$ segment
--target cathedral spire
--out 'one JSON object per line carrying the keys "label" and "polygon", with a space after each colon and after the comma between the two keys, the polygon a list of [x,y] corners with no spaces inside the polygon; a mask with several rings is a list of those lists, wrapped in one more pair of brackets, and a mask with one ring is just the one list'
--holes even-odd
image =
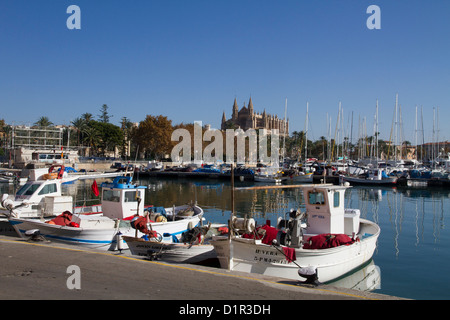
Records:
{"label": "cathedral spire", "polygon": [[251,95],[250,98],[248,106],[249,114],[252,115],[253,115],[254,111],[253,109],[253,105]]}
{"label": "cathedral spire", "polygon": [[237,119],[238,117],[238,107],[237,102],[235,97],[234,102],[232,115],[232,119]]}

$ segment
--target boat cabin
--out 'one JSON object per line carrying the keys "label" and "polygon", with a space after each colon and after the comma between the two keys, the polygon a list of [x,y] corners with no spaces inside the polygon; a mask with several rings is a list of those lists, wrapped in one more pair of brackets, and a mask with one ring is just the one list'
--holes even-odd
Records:
{"label": "boat cabin", "polygon": [[358,232],[360,210],[346,210],[344,207],[344,195],[346,190],[350,186],[334,185],[312,185],[303,188],[303,194],[305,199],[307,219],[307,227],[304,234],[344,234],[351,235]]}
{"label": "boat cabin", "polygon": [[373,169],[375,170],[370,170],[364,174],[366,179],[375,180],[381,180],[387,178],[389,178],[388,177],[385,171],[381,169]]}
{"label": "boat cabin", "polygon": [[117,219],[121,220],[127,218],[136,214],[143,215],[144,211],[145,190],[147,186],[137,186],[132,183],[132,177],[128,176],[119,176],[114,179],[112,183],[101,183],[102,191],[102,209],[104,215],[112,219]]}
{"label": "boat cabin", "polygon": [[[28,180],[16,193],[14,197],[4,194],[2,197],[2,202],[7,198],[15,201],[10,203],[11,206],[16,207],[15,214],[23,218],[41,216],[51,216],[59,214],[67,210],[72,210],[73,206],[73,199],[69,196],[62,196],[61,186],[62,181],[57,172],[56,176],[52,175],[48,168],[46,169],[36,169],[30,170]],[[21,205],[26,204],[25,207]]]}
{"label": "boat cabin", "polygon": [[17,192],[15,196],[15,200],[18,201],[23,200],[27,200],[35,202],[39,202],[43,197],[48,196],[61,196],[61,183],[56,180],[36,180],[34,181],[32,180],[25,183]]}

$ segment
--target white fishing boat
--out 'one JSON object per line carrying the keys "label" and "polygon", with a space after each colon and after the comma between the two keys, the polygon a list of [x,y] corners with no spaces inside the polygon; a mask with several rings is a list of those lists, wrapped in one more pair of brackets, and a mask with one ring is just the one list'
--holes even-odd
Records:
{"label": "white fishing boat", "polygon": [[117,177],[120,173],[115,172],[109,173],[79,174],[68,174],[65,170],[64,165],[53,165],[49,168],[31,169],[26,171],[28,176],[26,183],[21,186],[15,195],[3,194],[0,203],[0,214],[5,216],[12,215],[17,218],[28,218],[49,217],[56,216],[66,211],[72,211],[76,212],[80,211],[94,213],[101,213],[98,207],[89,206],[85,207],[78,206],[74,208],[73,197],[62,195],[62,185],[66,183],[71,183],[77,180]]}
{"label": "white fishing boat", "polygon": [[397,176],[388,176],[383,169],[375,169],[373,170],[368,170],[364,173],[357,176],[345,175],[341,176],[342,180],[349,183],[353,185],[396,185],[398,178]]}
{"label": "white fishing boat", "polygon": [[303,185],[302,189],[305,201],[306,212],[291,211],[288,219],[279,219],[277,227],[265,226],[256,229],[253,219],[232,218],[230,237],[219,236],[213,237],[212,241],[222,268],[233,270],[267,275],[309,282],[318,281],[322,283],[330,281],[346,274],[359,267],[372,258],[380,231],[379,226],[373,222],[360,218],[360,211],[356,209],[344,209],[344,194],[348,186],[323,185]]}
{"label": "white fishing boat", "polygon": [[281,183],[283,179],[278,168],[264,167],[259,169],[255,172],[254,176],[254,180],[255,182],[276,183]]}
{"label": "white fishing boat", "polygon": [[4,170],[0,170],[0,183],[5,183],[12,184],[19,181],[20,178],[18,177],[17,172]]}
{"label": "white fishing boat", "polygon": [[281,183],[283,179],[278,176],[268,175],[259,174],[255,174],[254,176],[254,180],[255,182],[274,183]]}
{"label": "white fishing boat", "polygon": [[176,263],[196,263],[217,257],[213,246],[208,242],[213,235],[223,234],[227,232],[228,228],[223,225],[213,225],[209,224],[208,226],[195,227],[183,233],[182,238],[178,241],[174,241],[174,237],[164,238],[161,242],[161,239],[149,238],[143,238],[127,236],[123,236],[123,239],[127,244],[132,255],[141,256],[151,260],[158,259],[169,262]]}
{"label": "white fishing boat", "polygon": [[214,258],[216,257],[213,245],[207,244],[202,244],[190,245],[183,243],[178,243],[170,242],[170,240],[162,241],[151,241],[141,238],[124,236],[123,238],[130,250],[131,254],[145,257],[151,260],[156,259],[160,259],[167,262],[176,263],[195,263]]}
{"label": "white fishing boat", "polygon": [[133,185],[131,177],[116,177],[112,183],[102,183],[102,214],[87,214],[83,213],[73,214],[68,211],[53,219],[43,219],[17,218],[10,214],[8,218],[16,231],[22,238],[30,238],[30,236],[39,235],[49,240],[107,250],[126,249],[126,245],[121,238],[122,235],[141,237],[147,235],[161,239],[164,236],[180,237],[182,233],[199,224],[203,218],[203,210],[196,205],[185,205],[166,208],[152,207],[144,208],[145,191],[146,187]]}
{"label": "white fishing boat", "polygon": [[[11,215],[17,218],[28,218],[47,217],[59,215],[65,211],[73,209],[73,201],[71,196],[62,196],[62,184],[76,180],[75,178],[69,178],[64,173],[64,166],[58,165],[49,168],[37,169],[33,169],[29,171],[28,181],[17,191],[15,195],[3,194],[0,203],[0,215],[7,216]],[[59,172],[54,169],[61,167]]]}
{"label": "white fishing boat", "polygon": [[313,182],[313,174],[312,172],[306,173],[302,172],[298,172],[298,173],[292,175],[288,175],[284,181],[288,182],[299,183],[308,183]]}

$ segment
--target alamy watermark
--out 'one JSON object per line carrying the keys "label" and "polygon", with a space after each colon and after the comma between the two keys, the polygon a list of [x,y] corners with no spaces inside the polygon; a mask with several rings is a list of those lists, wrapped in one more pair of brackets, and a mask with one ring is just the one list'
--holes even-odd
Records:
{"label": "alamy watermark", "polygon": [[[67,8],[66,13],[71,15],[66,19],[66,25],[69,30],[81,30],[81,8],[77,5],[71,5]],[[366,25],[369,30],[377,29],[381,29],[381,10],[379,6],[375,5],[371,5],[367,8],[366,13],[372,15],[366,20]]]}
{"label": "alamy watermark", "polygon": [[75,5],[71,5],[67,8],[66,13],[68,14],[72,14],[67,18],[66,23],[66,25],[69,30],[77,29],[81,29],[81,10],[79,6]]}
{"label": "alamy watermark", "polygon": [[[269,135],[269,131],[265,129],[249,129],[245,131],[241,129],[226,129],[224,135],[221,130],[215,129],[208,129],[203,133],[201,121],[194,121],[194,135],[193,140],[190,133],[187,129],[180,128],[173,131],[171,140],[179,143],[172,149],[171,156],[173,162],[190,163],[193,158],[194,163],[215,163],[225,161],[225,163],[234,163],[236,158],[236,163],[246,163],[255,164],[258,162],[275,166],[279,166],[280,146],[278,129],[271,129]],[[212,142],[203,149],[203,141],[208,142]],[[246,148],[246,144],[248,140],[248,148]]]}
{"label": "alamy watermark", "polygon": [[67,268],[66,273],[70,274],[66,282],[67,288],[70,290],[76,289],[79,290],[81,289],[81,271],[79,266],[75,265],[71,265]]}
{"label": "alamy watermark", "polygon": [[366,13],[372,15],[367,19],[366,24],[366,25],[369,30],[377,29],[381,29],[381,10],[379,6],[375,5],[371,5],[367,8]]}

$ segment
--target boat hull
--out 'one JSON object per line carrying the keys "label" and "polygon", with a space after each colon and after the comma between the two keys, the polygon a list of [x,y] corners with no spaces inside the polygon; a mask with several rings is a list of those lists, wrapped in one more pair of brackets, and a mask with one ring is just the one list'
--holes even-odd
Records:
{"label": "boat hull", "polygon": [[[103,216],[88,218],[87,219],[92,227],[86,228],[81,228],[48,224],[38,219],[30,219],[10,218],[9,221],[20,237],[26,239],[30,238],[24,233],[29,230],[38,229],[40,235],[49,240],[62,243],[78,245],[95,249],[109,250],[128,249],[126,243],[122,240],[121,236],[134,236],[141,237],[145,235],[130,226],[132,225],[127,221],[113,220]],[[196,207],[197,214],[193,216],[172,221],[151,223],[151,228],[162,236],[166,233],[179,238],[181,234],[189,229],[198,225],[203,218],[203,209]]]}
{"label": "boat hull", "polygon": [[119,230],[119,227],[100,229],[88,229],[47,224],[36,219],[30,219],[10,218],[10,222],[20,237],[27,239],[30,237],[25,234],[26,231],[37,229],[39,230],[39,234],[47,240],[62,243],[79,245],[83,247],[94,249],[111,250],[115,250],[117,246],[117,242],[115,237]]}
{"label": "boat hull", "polygon": [[344,245],[327,249],[295,249],[296,258],[295,262],[288,262],[283,252],[283,246],[275,247],[270,245],[266,245],[252,239],[234,238],[230,239],[222,238],[216,238],[211,241],[215,249],[222,268],[238,271],[268,275],[302,281],[307,279],[300,277],[298,273],[299,267],[313,267],[317,268],[318,281],[324,283],[340,277],[348,273],[362,265],[371,259],[375,250],[378,237],[380,230],[377,225],[361,218],[360,235],[371,234],[368,236],[364,236],[362,240],[356,242],[350,245]]}
{"label": "boat hull", "polygon": [[293,182],[302,182],[306,183],[311,182],[312,184],[313,180],[313,173],[309,173],[302,175],[288,176],[286,180],[284,181]]}
{"label": "boat hull", "polygon": [[397,181],[396,177],[380,179],[369,179],[354,177],[350,177],[346,176],[342,179],[347,182],[348,182],[352,185],[395,185]]}
{"label": "boat hull", "polygon": [[254,177],[254,181],[257,182],[274,183],[281,183],[282,181],[282,179],[277,177],[265,176],[261,176],[255,175]]}
{"label": "boat hull", "polygon": [[217,257],[213,246],[209,244],[200,244],[189,246],[189,244],[179,243],[169,243],[163,242],[147,241],[141,238],[124,236],[123,238],[130,250],[131,254],[151,258],[157,255],[161,260],[174,263],[195,263]]}

